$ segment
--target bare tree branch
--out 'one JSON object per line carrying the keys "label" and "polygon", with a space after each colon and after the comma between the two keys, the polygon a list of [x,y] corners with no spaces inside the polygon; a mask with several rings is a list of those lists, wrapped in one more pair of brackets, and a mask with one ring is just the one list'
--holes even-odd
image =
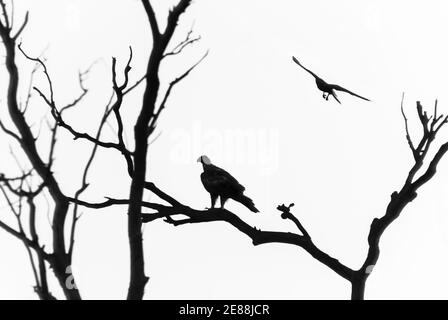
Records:
{"label": "bare tree branch", "polygon": [[21,138],[15,133],[11,130],[7,128],[6,127],[0,119],[0,127],[6,134],[10,136],[15,140],[21,144]]}
{"label": "bare tree branch", "polygon": [[178,4],[169,12],[167,20],[167,25],[163,35],[165,42],[165,47],[169,42],[174,32],[180,17],[185,11],[189,6],[191,4],[192,0],[180,0]]}
{"label": "bare tree branch", "polygon": [[[75,196],[74,207],[72,217],[72,223],[70,233],[70,237],[69,254],[73,254],[75,239],[75,234],[77,222],[80,217],[78,214],[78,208],[79,204],[77,202],[81,194],[88,188],[89,184],[87,180],[88,173],[95,157],[99,145],[95,144],[92,149],[90,156],[87,161],[83,172],[81,184],[80,188],[76,191]],[[104,125],[112,110],[113,109],[109,107],[112,101],[112,96],[110,100],[106,107],[103,116],[101,120],[97,131],[96,138],[99,139],[101,135]]]}
{"label": "bare tree branch", "polygon": [[131,274],[127,297],[131,300],[142,299],[148,278],[145,273],[142,237],[142,232],[141,211],[147,171],[148,139],[154,129],[156,104],[159,93],[160,84],[159,75],[159,68],[165,52],[175,30],[180,16],[187,8],[190,4],[192,0],[180,0],[176,6],[169,12],[165,31],[160,35],[158,24],[152,7],[149,1],[141,0],[145,9],[150,23],[153,36],[153,45],[149,56],[146,74],[146,86],[143,95],[143,103],[134,126],[134,139],[135,150],[133,154],[134,158],[134,167],[129,195],[128,220],[128,233],[130,249],[130,259],[131,263],[130,268]]}
{"label": "bare tree branch", "polygon": [[[23,190],[24,181],[29,177],[30,173],[23,173],[19,178],[5,178],[3,174],[0,177],[0,181],[18,197],[18,209],[15,208],[7,193],[0,183],[0,189],[9,206],[11,211],[16,218],[19,229],[17,233],[12,232],[12,228],[8,228],[6,224],[1,224],[1,227],[5,230],[17,236],[21,236],[19,239],[23,242],[29,258],[34,277],[36,282],[35,291],[41,299],[55,299],[53,295],[49,292],[47,281],[45,259],[49,259],[49,255],[45,253],[43,248],[39,244],[35,221],[36,207],[34,203],[34,199],[41,191],[34,193],[28,192]],[[30,240],[26,235],[22,221],[22,199],[26,197],[29,210],[29,230],[31,237]],[[12,188],[9,183],[13,181],[19,181],[20,185],[17,190]],[[38,274],[36,264],[32,251],[33,248],[37,254],[38,260],[39,272]]]}
{"label": "bare tree branch", "polygon": [[[156,211],[151,213],[142,213],[142,222],[146,223],[164,218],[167,223],[177,226],[188,224],[212,222],[218,221],[227,222],[243,233],[250,237],[255,245],[274,242],[279,243],[286,243],[296,245],[304,249],[316,259],[350,282],[352,286],[352,299],[363,299],[366,281],[373,269],[380,255],[379,242],[383,233],[392,222],[398,218],[404,207],[416,198],[418,189],[427,182],[435,175],[437,166],[441,159],[448,151],[448,142],[442,145],[430,161],[428,168],[416,179],[413,178],[418,175],[437,132],[448,122],[447,116],[437,114],[437,101],[436,101],[433,115],[429,116],[423,109],[421,103],[417,102],[417,113],[423,128],[424,133],[417,148],[413,147],[412,139],[410,135],[402,101],[401,110],[405,122],[406,138],[413,153],[415,162],[410,170],[406,180],[400,191],[392,193],[391,198],[384,215],[380,218],[375,218],[372,222],[368,238],[369,249],[365,260],[360,269],[354,270],[344,265],[315,246],[310,235],[299,220],[291,213],[290,209],[294,204],[287,206],[283,204],[276,208],[282,212],[281,217],[292,221],[297,227],[301,234],[266,231],[262,231],[247,224],[230,211],[222,209],[196,210],[182,204],[156,187],[153,183],[147,183],[146,187],[171,205],[158,208],[153,204],[147,207]],[[172,217],[181,215],[188,218],[175,219]]]}
{"label": "bare tree branch", "polygon": [[199,60],[192,66],[180,76],[174,80],[170,83],[162,101],[158,109],[152,118],[149,124],[148,136],[153,132],[157,124],[157,121],[162,111],[165,109],[166,103],[170,95],[172,90],[176,84],[177,84],[189,75],[207,56],[209,52],[208,50],[202,57],[200,60]]}
{"label": "bare tree branch", "polygon": [[[132,49],[133,48],[129,47],[130,52],[129,59],[126,65],[124,72],[124,80],[122,85],[120,87],[117,83],[116,68],[116,58],[112,58],[112,74],[113,88],[117,99],[115,103],[112,108],[117,122],[118,129],[117,133],[118,139],[118,144],[122,150],[128,150],[123,139],[124,129],[120,111],[121,106],[123,102],[124,93],[123,90],[125,90],[128,84],[129,80],[129,73],[131,69],[130,65],[132,60],[133,54]],[[127,164],[129,176],[133,176],[133,161],[131,155],[128,153],[123,153]]]}
{"label": "bare tree branch", "polygon": [[[51,231],[53,236],[52,242],[53,254],[48,254],[35,242],[31,240],[21,232],[14,229],[2,222],[0,227],[12,235],[21,240],[27,245],[32,248],[46,260],[54,272],[61,287],[67,299],[81,299],[80,294],[75,285],[69,288],[65,284],[67,275],[66,270],[71,264],[71,256],[67,255],[65,243],[65,224],[69,203],[62,191],[49,166],[42,159],[37,148],[36,139],[31,131],[31,127],[27,122],[19,105],[18,99],[19,77],[19,71],[15,61],[16,55],[16,40],[26,26],[28,19],[28,15],[26,15],[25,20],[16,35],[11,36],[11,28],[4,25],[0,21],[0,35],[5,52],[5,63],[8,77],[7,103],[9,115],[18,133],[16,137],[20,139],[20,144],[28,160],[35,171],[45,184],[45,186],[52,198],[54,205],[52,227]],[[43,64],[45,74],[50,86],[50,97],[46,100],[54,103],[53,87],[47,71],[45,65]],[[18,192],[22,196],[32,196],[28,193]],[[19,201],[19,211],[21,214],[22,208],[21,201]],[[39,60],[31,58],[32,61],[39,62]],[[7,15],[6,9],[3,14]],[[3,0],[0,4],[4,4]]]}
{"label": "bare tree branch", "polygon": [[[442,115],[437,116],[437,101],[436,101],[433,115],[429,117],[419,101],[417,104],[417,113],[423,129],[423,134],[414,157],[415,163],[410,170],[407,178],[400,191],[392,193],[391,198],[384,215],[380,218],[376,218],[372,221],[368,238],[369,249],[365,260],[361,268],[356,272],[352,282],[352,299],[364,299],[365,284],[379,258],[380,251],[379,244],[382,234],[393,221],[397,219],[405,207],[417,197],[417,190],[435,175],[438,163],[448,150],[448,143],[443,144],[430,162],[428,169],[418,178],[414,182],[414,177],[416,176],[423,165],[429,149],[439,130],[446,123],[445,119],[438,125],[439,121],[447,118]],[[408,139],[408,143],[411,138],[407,131]]]}
{"label": "bare tree branch", "polygon": [[28,22],[29,16],[29,12],[26,12],[26,14],[23,22],[22,23],[22,24],[17,32],[13,37],[14,41],[15,40],[18,38],[25,28]]}
{"label": "bare tree branch", "polygon": [[129,93],[139,86],[146,78],[146,75],[144,75],[131,86],[127,89],[124,91],[123,92],[124,96],[125,95]]}
{"label": "bare tree branch", "polygon": [[9,16],[7,11],[5,2],[2,0],[0,2],[0,4],[1,8],[4,22],[2,24],[0,19],[0,25],[3,25],[5,29],[10,29],[11,25],[10,26]]}
{"label": "bare tree branch", "polygon": [[[251,238],[254,245],[259,245],[269,243],[282,243],[295,245],[301,247],[317,260],[331,269],[345,279],[350,281],[354,271],[344,265],[321,250],[312,242],[311,238],[307,232],[302,235],[286,232],[263,231],[249,225],[236,215],[228,210],[215,208],[206,210],[196,210],[183,205],[165,208],[160,210],[156,213],[150,214],[142,214],[142,221],[145,223],[153,221],[160,218],[166,218],[165,222],[178,226],[188,224],[211,222],[224,222],[228,223],[244,234]],[[174,215],[184,215],[188,217],[187,219],[175,220],[170,217]]]}
{"label": "bare tree branch", "polygon": [[290,220],[296,225],[303,236],[307,238],[311,238],[310,236],[299,220],[299,219],[294,216],[290,211],[290,208],[294,206],[294,203],[291,203],[288,207],[283,204],[278,206],[277,209],[278,210],[282,212],[281,217],[284,219]]}
{"label": "bare tree branch", "polygon": [[191,36],[193,32],[193,28],[191,28],[189,32],[187,34],[186,38],[177,45],[170,51],[164,54],[163,57],[164,58],[171,56],[180,54],[185,48],[197,42],[201,39],[201,36],[196,36],[198,37],[192,38]]}
{"label": "bare tree branch", "polygon": [[146,12],[151,28],[152,34],[154,41],[157,41],[160,37],[160,33],[157,20],[155,14],[155,13],[150,2],[150,0],[142,0],[142,3]]}
{"label": "bare tree branch", "polygon": [[32,61],[38,62],[43,66],[44,72],[48,82],[50,90],[50,96],[48,97],[39,89],[35,87],[34,88],[43,99],[50,108],[52,114],[58,125],[66,129],[73,135],[75,140],[78,139],[85,139],[93,143],[105,148],[110,148],[115,149],[126,155],[131,155],[131,152],[128,150],[123,148],[120,144],[109,142],[104,142],[97,139],[86,133],[82,133],[77,131],[63,120],[61,111],[66,110],[68,108],[72,107],[80,101],[85,95],[85,89],[83,87],[83,92],[80,97],[76,99],[70,104],[58,111],[54,98],[54,94],[52,82],[45,64],[41,59],[37,58],[33,58],[29,56],[22,50],[19,44],[19,48],[26,58]]}
{"label": "bare tree branch", "polygon": [[403,107],[404,97],[404,93],[402,94],[401,107],[401,112],[404,119],[405,124],[406,138],[408,142],[410,148],[412,152],[414,159],[417,160],[418,154],[414,146],[411,138],[409,133],[408,124],[408,120],[405,114]]}

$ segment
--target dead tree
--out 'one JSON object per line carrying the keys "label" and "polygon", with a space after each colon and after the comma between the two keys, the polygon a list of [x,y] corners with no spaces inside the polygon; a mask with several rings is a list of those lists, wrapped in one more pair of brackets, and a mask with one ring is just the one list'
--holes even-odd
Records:
{"label": "dead tree", "polygon": [[[146,182],[144,186],[155,194],[166,203],[142,202],[141,206],[148,211],[141,214],[143,224],[160,219],[175,226],[211,222],[226,222],[249,237],[254,245],[259,245],[269,243],[280,243],[294,245],[300,247],[306,251],[315,259],[325,265],[343,278],[350,282],[352,290],[351,298],[355,300],[364,299],[365,285],[367,280],[379,258],[380,250],[379,245],[381,236],[390,224],[399,217],[405,207],[417,197],[417,191],[435,175],[438,164],[448,150],[448,142],[442,144],[431,158],[426,158],[439,130],[448,122],[448,116],[438,113],[437,100],[435,103],[432,115],[428,116],[421,103],[417,102],[417,115],[422,127],[421,139],[416,144],[411,137],[408,126],[408,120],[404,112],[403,97],[401,104],[401,111],[404,119],[406,136],[407,141],[411,150],[414,162],[404,182],[399,191],[394,191],[383,215],[379,218],[373,219],[367,239],[368,243],[368,250],[367,255],[362,265],[359,269],[350,268],[315,245],[310,234],[295,215],[290,211],[294,204],[276,206],[281,213],[280,217],[294,223],[299,232],[297,233],[261,230],[245,222],[235,214],[226,209],[216,208],[204,210],[195,209],[178,201],[173,197],[160,189],[153,182]],[[129,205],[129,199],[109,199],[103,202],[90,203],[79,200],[79,204],[92,208],[102,208],[114,205]],[[427,163],[426,169],[422,169],[425,163]]]}
{"label": "dead tree", "polygon": [[[148,279],[144,271],[144,256],[141,225],[161,218],[175,226],[193,223],[202,223],[219,221],[228,223],[249,237],[255,246],[266,243],[284,243],[298,246],[305,250],[314,258],[351,283],[353,299],[364,299],[365,284],[379,257],[379,244],[382,234],[393,221],[399,217],[406,205],[416,198],[418,190],[435,175],[438,164],[448,150],[448,142],[440,146],[433,156],[428,159],[428,153],[439,131],[448,121],[448,116],[438,115],[437,101],[431,117],[417,101],[417,114],[422,127],[421,137],[417,144],[411,137],[402,101],[402,113],[404,118],[407,141],[412,152],[414,163],[399,191],[393,192],[384,214],[372,221],[368,238],[368,250],[366,258],[359,269],[350,268],[315,245],[310,234],[291,210],[292,205],[280,205],[276,208],[281,212],[281,217],[294,223],[298,229],[297,233],[260,230],[244,221],[235,214],[225,209],[198,210],[181,203],[146,179],[148,172],[147,168],[148,142],[156,127],[158,119],[165,107],[173,88],[181,81],[203,60],[205,56],[169,84],[166,92],[160,96],[159,66],[168,57],[177,55],[198,40],[189,32],[184,40],[169,50],[169,45],[181,15],[189,6],[192,0],[182,0],[169,12],[165,29],[161,31],[154,11],[149,0],[141,0],[148,19],[151,31],[152,45],[146,71],[134,84],[130,85],[130,75],[133,52],[131,48],[124,70],[118,71],[116,59],[112,57],[111,70],[112,96],[106,107],[96,133],[92,134],[80,131],[65,120],[64,111],[79,104],[88,92],[83,83],[84,72],[79,75],[81,94],[68,105],[60,105],[55,98],[51,74],[42,58],[34,58],[16,42],[28,22],[28,13],[20,26],[15,29],[4,1],[0,0],[0,34],[6,54],[5,62],[9,77],[7,97],[7,107],[14,128],[9,128],[4,122],[0,122],[1,129],[24,151],[29,169],[19,166],[18,175],[8,177],[4,174],[0,175],[0,190],[17,222],[16,228],[0,219],[0,228],[23,242],[29,255],[36,282],[36,291],[42,299],[54,299],[48,287],[46,264],[52,268],[67,299],[80,299],[81,295],[71,272],[72,257],[79,206],[95,209],[106,208],[112,206],[127,206],[130,253],[130,280],[127,299],[141,299]],[[47,91],[32,87],[48,106],[51,114],[49,153],[44,157],[37,147],[37,139],[25,117],[29,100],[21,106],[18,99],[19,71],[15,61],[18,50],[42,70],[48,83]],[[129,197],[125,199],[108,198],[104,201],[95,203],[84,201],[81,196],[88,186],[88,172],[96,153],[101,148],[113,149],[121,155],[130,179]],[[92,150],[87,159],[80,187],[74,195],[65,195],[52,171],[55,157],[54,153],[59,127],[67,131],[76,139],[83,139],[92,143]],[[121,109],[125,96],[140,84],[145,85],[141,108],[133,127],[135,144],[135,150],[129,150],[124,141],[124,126],[121,116]],[[35,198],[45,196],[46,191],[51,195],[52,221],[51,230],[53,237],[51,252],[41,244],[35,222],[37,211]],[[104,141],[101,137],[102,129],[108,117],[115,117],[117,136],[116,142]],[[143,197],[145,190],[156,195],[165,203],[145,202]],[[68,220],[71,224],[68,237],[63,230]],[[116,79],[119,71],[125,78],[121,83]]]}
{"label": "dead tree", "polygon": [[[171,82],[161,104],[157,106],[160,85],[159,74],[159,68],[163,59],[171,55],[175,55],[181,52],[185,47],[194,42],[189,36],[171,51],[167,51],[171,39],[175,31],[180,16],[190,4],[192,0],[182,0],[169,12],[165,29],[161,32],[155,13],[149,0],[141,0],[147,15],[151,29],[153,43],[146,71],[146,85],[143,97],[143,103],[137,120],[134,127],[135,150],[132,155],[133,169],[130,173],[132,179],[129,198],[128,217],[128,233],[130,246],[131,276],[128,294],[128,299],[142,299],[144,292],[144,288],[148,280],[144,272],[144,259],[141,227],[142,202],[144,190],[154,191],[145,182],[147,170],[148,138],[154,131],[158,119],[165,106],[168,97],[173,87],[190,73],[197,63],[178,78]],[[132,157],[128,157],[128,164]]]}
{"label": "dead tree", "polygon": [[[70,202],[62,192],[59,184],[52,171],[54,145],[56,141],[57,126],[53,125],[51,129],[53,133],[48,159],[44,159],[42,154],[37,150],[36,137],[26,119],[25,114],[29,100],[25,106],[21,106],[18,101],[19,71],[16,64],[17,42],[18,37],[22,33],[28,22],[28,12],[20,26],[14,31],[13,19],[8,13],[5,1],[0,1],[2,17],[0,21],[0,34],[5,52],[5,63],[9,78],[7,96],[7,106],[9,114],[15,128],[10,130],[2,121],[1,127],[3,131],[19,144],[25,154],[32,169],[30,173],[22,175],[20,179],[8,179],[3,175],[1,180],[15,196],[19,197],[18,202],[20,209],[18,210],[5,194],[11,209],[17,218],[19,230],[11,227],[4,222],[0,223],[2,228],[23,242],[29,253],[31,249],[37,254],[40,273],[34,272],[36,279],[36,290],[41,298],[48,298],[52,297],[48,290],[45,269],[45,263],[49,264],[53,270],[65,294],[68,299],[81,299],[75,283],[71,286],[67,286],[66,282],[71,263],[71,252],[66,249],[64,228],[69,209]],[[41,194],[45,188],[51,196],[54,208],[52,217],[53,252],[49,253],[40,244],[35,228],[35,208],[33,199]],[[23,211],[21,205],[26,198],[30,217],[28,227],[30,236],[27,235],[20,221]],[[24,183],[30,175],[39,177],[40,181],[36,190],[26,190]],[[10,185],[14,180],[19,182],[19,187]],[[33,261],[33,256],[30,252],[30,257]]]}
{"label": "dead tree", "polygon": [[[38,58],[29,58],[36,63],[30,78],[29,90],[24,103],[20,103],[18,91],[20,79],[16,59],[17,49],[23,53],[21,46],[17,42],[19,36],[24,30],[28,21],[28,12],[15,34],[13,20],[13,8],[9,14],[5,1],[0,0],[1,13],[0,26],[0,34],[5,52],[5,64],[9,76],[7,96],[7,109],[14,128],[9,128],[4,121],[0,119],[0,126],[5,135],[15,142],[26,155],[26,164],[21,164],[13,151],[12,154],[16,160],[20,174],[16,177],[7,177],[4,173],[0,173],[0,190],[16,220],[16,227],[9,225],[0,218],[0,228],[23,242],[28,253],[36,284],[35,289],[40,299],[55,299],[48,286],[47,273],[47,265],[52,269],[66,298],[74,300],[81,299],[71,267],[75,239],[76,225],[79,218],[78,205],[70,206],[72,198],[77,198],[84,192],[88,185],[87,176],[98,147],[94,145],[84,167],[81,184],[75,195],[69,197],[62,192],[59,182],[53,174],[52,169],[54,164],[59,125],[56,120],[47,121],[50,138],[45,152],[38,149],[38,142],[44,139],[39,135],[33,132],[30,124],[25,117],[29,106],[32,102],[33,77],[42,67],[50,85],[50,101],[54,103],[54,96],[53,87],[44,62]],[[36,219],[45,209],[51,212],[51,224],[48,229],[52,234],[52,251],[47,250],[39,238],[40,231],[36,225]],[[58,114],[62,115],[67,110],[75,107],[82,101],[88,91],[83,84],[84,77],[89,72],[90,68],[79,74],[80,95],[60,109]],[[111,111],[109,102],[96,134],[98,138],[106,120]],[[49,201],[47,208],[39,208],[36,201],[43,198]],[[70,224],[70,231],[68,235],[63,231],[68,220]],[[46,192],[50,195],[51,201],[46,198]]]}
{"label": "dead tree", "polygon": [[[181,0],[168,14],[165,30],[161,31],[154,11],[149,0],[141,0],[148,19],[151,31],[152,46],[146,71],[138,80],[130,85],[130,75],[133,53],[131,47],[128,61],[122,73],[124,77],[122,84],[117,81],[117,61],[113,57],[111,66],[112,82],[112,95],[107,104],[96,133],[92,134],[80,131],[65,121],[64,112],[80,103],[88,92],[83,83],[83,79],[88,70],[79,74],[81,94],[69,104],[65,106],[56,101],[51,74],[42,58],[34,57],[27,53],[17,41],[28,23],[28,12],[15,34],[13,30],[13,2],[10,13],[4,0],[0,0],[1,11],[0,34],[6,54],[5,62],[9,77],[7,104],[10,117],[15,128],[10,130],[2,121],[0,124],[5,134],[17,142],[26,155],[30,168],[29,173],[22,169],[22,174],[15,177],[0,176],[1,189],[13,214],[17,219],[17,229],[0,220],[0,227],[24,243],[29,253],[32,267],[36,280],[36,291],[42,299],[54,298],[49,291],[47,283],[46,263],[52,268],[67,299],[81,299],[71,268],[76,228],[76,224],[79,218],[78,209],[80,205],[87,205],[79,198],[89,185],[87,180],[89,170],[99,148],[106,148],[115,150],[123,157],[130,180],[129,198],[123,201],[128,207],[128,228],[130,251],[130,281],[127,299],[142,299],[148,278],[144,272],[144,260],[141,228],[143,223],[141,217],[144,189],[155,193],[159,190],[146,182],[147,166],[148,142],[156,127],[158,119],[165,107],[173,88],[181,81],[206,57],[207,53],[196,63],[169,83],[167,91],[158,99],[160,93],[159,68],[164,59],[180,54],[186,48],[201,38],[192,36],[193,30],[188,33],[184,40],[170,49],[169,46],[180,17],[190,4],[192,0]],[[83,139],[92,142],[92,150],[87,159],[80,187],[74,195],[65,195],[52,171],[52,166],[55,158],[54,153],[59,127],[72,134],[74,139]],[[48,106],[52,117],[52,122],[49,127],[51,132],[50,151],[46,160],[38,150],[36,142],[38,138],[33,132],[25,117],[31,91],[35,91]],[[131,151],[126,146],[123,138],[125,129],[121,116],[121,106],[126,95],[144,82],[145,88],[140,113],[134,124],[135,150]],[[25,106],[20,106],[18,98],[19,72],[16,62],[16,55],[18,51],[37,66],[33,71],[42,70],[48,85],[48,92],[30,84],[30,89]],[[51,197],[53,210],[51,228],[53,235],[52,252],[48,252],[39,240],[35,225],[36,209],[33,200],[39,196],[43,196],[47,190]],[[116,120],[117,142],[103,141],[100,136],[104,125],[112,115]],[[24,227],[23,218],[25,209],[23,203],[27,204],[29,223]],[[71,224],[68,237],[64,232],[65,224],[69,219]],[[30,184],[37,179],[41,180],[37,188],[33,191]],[[11,200],[12,196],[17,197],[16,201]],[[67,218],[70,212],[71,207],[71,219]]]}
{"label": "dead tree", "polygon": [[[357,300],[364,299],[365,285],[367,280],[379,258],[380,250],[379,245],[382,234],[392,222],[398,218],[406,206],[417,197],[417,191],[435,175],[438,164],[448,150],[448,142],[442,144],[431,159],[426,158],[439,130],[448,122],[448,117],[438,113],[437,100],[431,116],[425,111],[420,102],[417,102],[417,110],[418,118],[422,126],[421,137],[417,144],[411,137],[408,126],[408,120],[405,114],[402,99],[401,110],[405,124],[406,138],[412,153],[414,162],[400,190],[392,193],[390,201],[383,216],[373,219],[368,236],[368,250],[367,255],[360,269],[353,269],[343,264],[335,258],[329,255],[315,245],[310,234],[295,215],[291,211],[292,204],[288,206],[280,205],[276,208],[281,212],[281,218],[289,220],[295,224],[299,232],[297,233],[270,231],[263,231],[246,223],[234,213],[224,209],[197,210],[181,203],[151,184],[151,188],[157,191],[157,195],[167,203],[165,204],[147,203],[143,206],[153,211],[142,214],[143,222],[147,223],[159,219],[163,219],[168,223],[178,227],[185,224],[213,222],[219,221],[228,223],[249,237],[255,246],[267,243],[284,243],[299,246],[309,253],[312,257],[328,267],[340,276],[350,282],[352,290],[351,298]],[[427,169],[422,169],[427,161]],[[174,220],[173,216],[183,216]]]}

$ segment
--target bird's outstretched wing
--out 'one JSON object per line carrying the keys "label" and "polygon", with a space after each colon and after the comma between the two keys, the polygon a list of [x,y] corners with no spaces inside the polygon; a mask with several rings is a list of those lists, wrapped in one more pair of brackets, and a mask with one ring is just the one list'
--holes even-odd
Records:
{"label": "bird's outstretched wing", "polygon": [[367,101],[371,101],[370,100],[355,93],[338,85],[332,84],[331,85],[332,89],[345,92],[362,99]]}
{"label": "bird's outstretched wing", "polygon": [[314,78],[316,78],[320,79],[320,77],[319,77],[314,73],[310,70],[305,67],[293,56],[292,58],[294,62],[304,69],[305,70],[312,75],[313,75]]}

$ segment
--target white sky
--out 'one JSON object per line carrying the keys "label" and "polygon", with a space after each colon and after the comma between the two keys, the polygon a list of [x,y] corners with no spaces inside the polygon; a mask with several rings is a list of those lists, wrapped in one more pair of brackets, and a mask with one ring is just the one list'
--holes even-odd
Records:
{"label": "white sky", "polygon": [[[411,165],[411,154],[407,147],[400,110],[401,92],[406,91],[406,106],[415,134],[419,134],[415,114],[415,99],[431,108],[438,97],[441,110],[448,112],[445,76],[448,72],[448,47],[444,41],[448,27],[448,5],[446,1],[307,1],[285,0],[274,2],[265,0],[227,1],[196,0],[181,20],[176,39],[181,40],[193,23],[196,33],[202,36],[201,44],[163,62],[161,77],[163,87],[210,49],[209,57],[173,93],[157,129],[161,136],[150,147],[148,178],[187,205],[202,209],[209,205],[209,198],[198,179],[202,168],[195,162],[199,155],[207,154],[215,164],[226,169],[244,184],[261,213],[255,214],[230,201],[227,207],[247,221],[263,229],[295,231],[291,224],[282,220],[275,209],[278,204],[296,202],[295,211],[319,247],[353,268],[358,268],[364,260],[367,249],[367,235],[372,219],[383,214],[392,191],[400,188]],[[176,228],[160,221],[146,226],[144,231],[147,274],[151,277],[145,299],[183,298],[188,299],[249,298],[260,299],[345,299],[350,297],[350,284],[297,247],[277,244],[254,247],[245,235],[222,223],[191,225]],[[86,83],[91,91],[84,103],[67,114],[67,120],[81,131],[94,131],[111,91],[110,58],[115,55],[122,67],[127,59],[128,46],[132,45],[135,57],[131,77],[134,82],[144,73],[151,42],[149,27],[140,1],[98,0],[16,0],[17,24],[28,7],[31,21],[22,37],[24,50],[35,57],[44,50],[55,86],[56,99],[62,106],[78,94],[77,72],[99,58]],[[386,232],[381,242],[381,258],[367,284],[366,299],[446,299],[448,256],[448,215],[448,159],[443,159],[435,178],[421,189],[418,197]],[[83,298],[121,299],[125,297],[128,283],[128,247],[126,231],[126,208],[122,207],[98,211],[85,210],[79,225],[73,266]],[[0,299],[34,299],[32,274],[23,245],[2,231],[0,235]],[[103,196],[125,197],[128,193],[129,181],[122,158],[112,151],[100,151],[90,176],[91,186],[84,195],[85,200],[101,201]],[[90,149],[89,143],[73,140],[64,132],[57,148],[56,174],[66,194],[71,195],[79,186],[81,173]],[[373,100],[370,104],[341,92],[342,107],[333,100],[323,100],[310,75],[292,63],[291,55],[297,56],[302,63],[330,82],[337,83]],[[141,105],[141,90],[135,90],[122,108],[129,143],[132,150],[132,124]],[[16,171],[7,147],[19,148],[2,136],[0,171],[13,175]],[[37,134],[41,117],[49,110],[35,96],[28,118]],[[5,69],[2,61],[0,78],[1,118],[8,119],[5,107]],[[163,20],[172,1],[153,0],[159,19]],[[25,95],[30,64],[19,56],[19,65],[24,74],[21,85]],[[41,208],[39,224],[40,232],[50,237],[46,209]],[[0,202],[0,218],[12,222],[6,203]],[[113,132],[107,129],[103,139],[113,139]],[[41,75],[35,83],[46,89]],[[446,130],[439,137],[444,143],[448,138]],[[51,276],[52,289],[58,294],[57,286]],[[46,151],[45,139],[41,144],[42,154]]]}

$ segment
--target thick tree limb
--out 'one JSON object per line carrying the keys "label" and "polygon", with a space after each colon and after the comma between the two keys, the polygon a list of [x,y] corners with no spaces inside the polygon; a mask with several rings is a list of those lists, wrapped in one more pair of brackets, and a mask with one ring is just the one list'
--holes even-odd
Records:
{"label": "thick tree limb", "polygon": [[142,3],[146,12],[150,25],[152,33],[153,39],[155,41],[157,41],[160,37],[160,33],[157,20],[155,14],[155,13],[150,2],[150,0],[142,0]]}
{"label": "thick tree limb", "polygon": [[163,200],[174,206],[179,206],[180,204],[179,202],[169,195],[164,192],[160,189],[152,182],[145,182],[145,186],[144,184],[145,189],[149,190]]}
{"label": "thick tree limb", "polygon": [[[305,232],[306,236],[293,233],[285,232],[263,231],[249,225],[236,215],[228,210],[215,208],[206,210],[196,210],[186,206],[181,205],[162,209],[153,214],[142,214],[142,222],[147,223],[162,218],[166,218],[166,222],[176,226],[188,224],[211,222],[225,222],[231,225],[244,234],[251,238],[254,245],[259,245],[269,243],[280,243],[296,245],[302,248],[317,260],[325,265],[345,279],[351,281],[352,275],[354,271],[344,265],[337,260],[321,250],[313,243],[310,236]],[[175,215],[184,215],[188,217],[187,219],[175,220],[171,217]]]}
{"label": "thick tree limb", "polygon": [[[379,257],[380,252],[379,243],[382,235],[387,228],[393,221],[397,219],[405,207],[417,197],[417,190],[434,176],[436,172],[437,165],[448,150],[448,143],[443,144],[436,153],[432,159],[426,171],[416,179],[413,178],[418,174],[423,164],[429,149],[438,132],[447,121],[444,115],[437,116],[437,101],[436,101],[433,115],[428,117],[427,112],[423,111],[421,103],[417,101],[417,111],[423,130],[423,134],[414,156],[415,163],[410,170],[407,178],[400,191],[392,193],[391,198],[384,215],[380,218],[376,218],[372,221],[368,238],[369,247],[366,259],[361,267],[356,273],[352,281],[352,299],[363,299],[366,280],[371,273]],[[411,138],[407,130],[408,142]],[[402,113],[404,114],[403,108]]]}
{"label": "thick tree limb", "polygon": [[152,7],[149,1],[142,0],[143,5],[147,14],[150,24],[153,36],[153,45],[149,56],[146,73],[146,87],[143,94],[143,102],[137,119],[134,126],[134,141],[135,146],[134,157],[134,167],[129,195],[128,220],[128,233],[130,248],[130,269],[131,273],[127,299],[136,300],[142,299],[148,278],[145,274],[144,265],[144,257],[142,239],[141,205],[145,186],[145,180],[147,172],[148,139],[152,132],[154,127],[150,123],[154,124],[156,104],[160,86],[159,71],[161,61],[178,23],[179,16],[185,11],[191,2],[190,0],[180,0],[173,10],[168,15],[166,28],[161,36],[157,21]]}
{"label": "thick tree limb", "polygon": [[165,30],[163,34],[163,36],[166,42],[165,44],[165,48],[166,46],[170,40],[174,32],[178,22],[179,18],[185,11],[189,6],[191,4],[192,0],[180,0],[178,4],[169,12],[167,20],[167,25]]}

